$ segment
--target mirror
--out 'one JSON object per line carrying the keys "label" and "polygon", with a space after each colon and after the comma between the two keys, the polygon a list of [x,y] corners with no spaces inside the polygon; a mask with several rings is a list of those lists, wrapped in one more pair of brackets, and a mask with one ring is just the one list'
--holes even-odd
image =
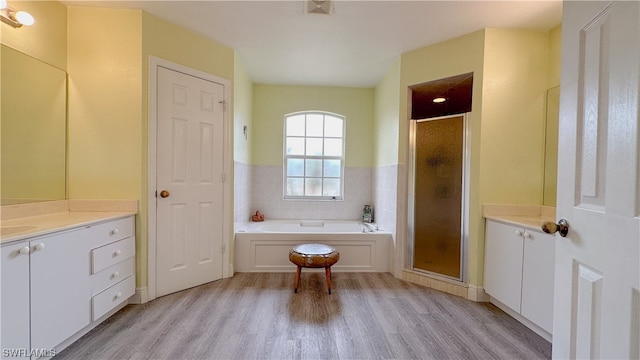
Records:
{"label": "mirror", "polygon": [[4,45],[1,45],[0,53],[1,75],[1,109],[0,113],[1,125],[1,170],[0,196],[2,205],[65,199],[66,195],[66,72]]}
{"label": "mirror", "polygon": [[543,198],[543,205],[552,206],[556,206],[557,182],[558,133],[559,107],[559,103],[560,87],[558,86],[547,90],[547,108],[546,115],[545,138],[544,171]]}

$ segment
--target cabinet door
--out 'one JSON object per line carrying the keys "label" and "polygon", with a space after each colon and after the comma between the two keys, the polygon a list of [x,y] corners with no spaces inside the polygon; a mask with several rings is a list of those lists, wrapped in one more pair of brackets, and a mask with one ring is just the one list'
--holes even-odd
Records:
{"label": "cabinet door", "polygon": [[40,238],[30,242],[32,251],[31,256],[31,337],[33,349],[50,349],[59,344],[90,323],[90,302],[91,296],[89,278],[89,242],[84,235],[85,230],[77,230]]}
{"label": "cabinet door", "polygon": [[[2,247],[0,263],[1,273],[1,312],[0,317],[2,358],[22,358],[28,358],[30,346],[29,333],[29,248],[27,242]],[[18,357],[17,355],[25,355],[22,357]],[[20,354],[19,351],[25,351]]]}
{"label": "cabinet door", "polygon": [[521,314],[548,332],[552,333],[553,311],[553,299],[555,252],[555,236],[536,231],[526,230],[527,235],[524,239],[524,251],[522,287],[522,305]]}
{"label": "cabinet door", "polygon": [[523,251],[523,244],[522,229],[517,227],[488,220],[487,219],[486,224],[485,249],[485,263],[484,288],[487,293],[494,298],[517,312],[520,312],[521,298]]}

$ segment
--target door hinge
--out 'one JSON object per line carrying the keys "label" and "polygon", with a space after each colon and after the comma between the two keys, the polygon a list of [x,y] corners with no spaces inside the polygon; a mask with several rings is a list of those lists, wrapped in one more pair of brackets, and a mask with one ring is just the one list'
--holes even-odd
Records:
{"label": "door hinge", "polygon": [[223,110],[224,111],[226,111],[227,106],[227,102],[226,100],[223,100],[219,101],[219,104],[222,104]]}
{"label": "door hinge", "polygon": [[222,254],[225,254],[226,248],[225,243],[222,243],[221,246],[221,250]]}
{"label": "door hinge", "polygon": [[224,184],[226,181],[226,175],[227,174],[223,173],[221,175],[221,180]]}

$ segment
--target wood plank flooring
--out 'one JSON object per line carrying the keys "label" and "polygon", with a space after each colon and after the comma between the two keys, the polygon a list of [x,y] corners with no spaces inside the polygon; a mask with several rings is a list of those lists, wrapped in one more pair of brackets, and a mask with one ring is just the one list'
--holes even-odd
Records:
{"label": "wood plank flooring", "polygon": [[163,297],[142,305],[129,305],[56,356],[55,360],[72,359],[376,359],[550,359],[552,345],[491,304],[477,303],[399,280],[387,273],[334,273],[332,277],[332,295],[327,294],[324,273],[303,271],[298,294],[293,292],[294,273],[239,273],[232,277]]}

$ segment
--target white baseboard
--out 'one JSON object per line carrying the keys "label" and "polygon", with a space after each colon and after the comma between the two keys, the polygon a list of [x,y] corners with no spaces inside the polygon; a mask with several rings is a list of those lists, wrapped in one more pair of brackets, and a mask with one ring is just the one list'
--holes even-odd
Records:
{"label": "white baseboard", "polygon": [[148,288],[146,287],[142,287],[140,288],[136,288],[136,290],[134,294],[129,300],[129,304],[143,304],[149,301]]}
{"label": "white baseboard", "polygon": [[490,300],[489,295],[485,292],[483,287],[476,286],[471,284],[468,285],[468,290],[467,299],[476,302],[489,302]]}

